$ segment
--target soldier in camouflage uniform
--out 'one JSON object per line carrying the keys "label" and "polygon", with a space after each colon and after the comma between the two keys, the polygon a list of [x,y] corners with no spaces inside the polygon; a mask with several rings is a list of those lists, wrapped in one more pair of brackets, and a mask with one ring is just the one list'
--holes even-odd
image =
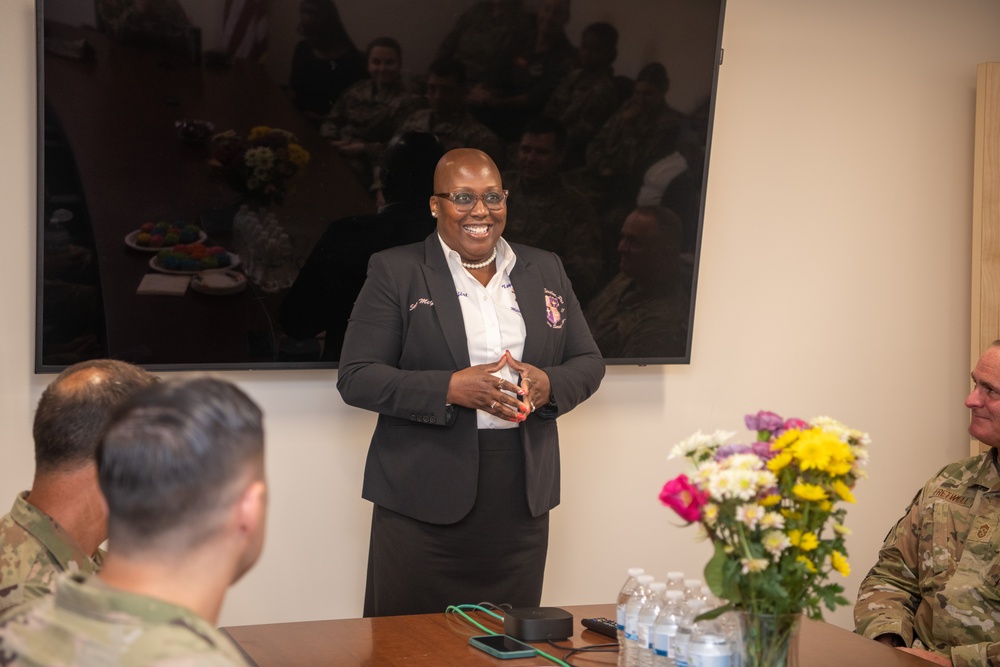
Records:
{"label": "soldier in camouflage uniform", "polygon": [[429,108],[417,111],[410,115],[397,130],[399,134],[410,131],[430,133],[436,136],[446,151],[458,148],[475,148],[488,154],[497,165],[502,165],[504,155],[502,142],[498,136],[476,120],[468,111],[466,104],[466,80],[464,67],[456,60],[449,58],[440,58],[430,65],[426,83]]}
{"label": "soldier in camouflage uniform", "polygon": [[97,0],[96,7],[99,24],[112,38],[127,42],[153,42],[180,49],[186,48],[192,28],[190,21],[178,0]]}
{"label": "soldier in camouflage uniform", "polygon": [[619,244],[620,272],[585,308],[585,317],[604,358],[627,358],[631,359],[686,356],[690,306],[690,276],[682,268],[679,252],[682,240],[682,223],[672,211],[659,207],[639,207],[625,219]]}
{"label": "soldier in camouflage uniform", "polygon": [[93,456],[100,434],[114,410],[135,391],[154,382],[155,377],[135,366],[114,360],[95,360],[80,363],[66,369],[47,388],[40,399],[34,420],[36,470],[31,490],[18,494],[10,513],[0,518],[0,612],[51,592],[56,575],[62,571],[92,573],[100,566],[104,553],[98,549],[107,534],[103,504],[97,484]]}
{"label": "soldier in camouflage uniform", "polygon": [[612,65],[617,55],[617,30],[608,23],[594,23],[583,29],[579,52],[581,67],[572,71],[561,80],[546,104],[544,115],[558,119],[566,125],[569,134],[566,167],[574,167],[582,165],[588,143],[619,105],[619,94],[614,82]]}
{"label": "soldier in camouflage uniform", "polygon": [[503,180],[510,192],[506,225],[502,236],[507,240],[555,252],[562,259],[566,272],[581,303],[587,303],[601,283],[602,269],[601,233],[596,212],[583,194],[567,185],[559,170],[566,148],[567,135],[565,127],[555,119],[542,117],[528,122],[518,149],[518,170],[504,175]]}
{"label": "soldier in camouflage uniform", "polygon": [[107,500],[109,537],[113,546],[99,575],[65,574],[59,577],[56,594],[16,608],[0,618],[0,666],[51,665],[144,667],[153,665],[248,666],[239,649],[215,627],[226,589],[256,562],[263,544],[267,498],[265,481],[262,418],[259,408],[233,384],[213,378],[190,378],[166,381],[141,391],[115,414],[96,454],[100,487]]}
{"label": "soldier in camouflage uniform", "polygon": [[381,162],[387,145],[397,127],[417,108],[414,98],[403,86],[401,76],[401,47],[395,39],[381,36],[369,44],[366,57],[371,78],[357,82],[344,92],[334,105],[321,127],[321,134],[329,138],[365,186],[370,187],[375,180],[375,166]]}
{"label": "soldier in camouflage uniform", "polygon": [[883,544],[877,562],[861,584],[854,612],[857,633],[900,648],[938,664],[959,667],[1000,665],[1000,528],[997,520],[1000,515],[1000,482],[996,447],[1000,445],[1000,342],[994,342],[982,355],[972,374],[975,385],[966,402],[971,411],[970,434],[991,449],[986,453],[946,466],[919,492]]}

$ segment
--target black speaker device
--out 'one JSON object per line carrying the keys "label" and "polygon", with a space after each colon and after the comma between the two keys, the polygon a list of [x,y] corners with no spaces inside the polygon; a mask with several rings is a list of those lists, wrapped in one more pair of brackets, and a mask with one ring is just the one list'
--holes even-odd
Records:
{"label": "black speaker device", "polygon": [[573,635],[573,615],[563,609],[552,607],[515,608],[504,614],[504,634],[526,642],[567,639]]}

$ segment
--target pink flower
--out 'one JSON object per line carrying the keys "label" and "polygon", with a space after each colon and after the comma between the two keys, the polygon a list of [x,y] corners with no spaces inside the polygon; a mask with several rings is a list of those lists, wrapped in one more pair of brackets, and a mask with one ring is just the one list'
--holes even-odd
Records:
{"label": "pink flower", "polygon": [[808,430],[811,426],[806,422],[797,418],[790,418],[785,421],[784,425],[784,429],[787,430],[797,429],[804,430]]}
{"label": "pink flower", "polygon": [[701,507],[707,503],[707,495],[692,484],[686,475],[682,474],[676,478],[667,482],[660,493],[659,498],[662,503],[674,509],[682,519],[690,523],[700,520],[701,514]]}

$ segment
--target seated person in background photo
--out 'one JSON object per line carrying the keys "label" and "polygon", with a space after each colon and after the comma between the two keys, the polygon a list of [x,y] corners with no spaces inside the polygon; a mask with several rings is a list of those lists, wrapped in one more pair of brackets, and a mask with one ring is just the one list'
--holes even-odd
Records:
{"label": "seated person in background photo", "polygon": [[367,50],[367,67],[371,79],[357,82],[342,94],[324,120],[320,129],[323,136],[330,138],[340,154],[347,158],[348,164],[366,187],[375,183],[374,168],[380,162],[386,146],[397,128],[416,108],[415,98],[403,87],[401,75],[402,59],[401,48],[397,40],[381,36],[370,43]]}
{"label": "seated person in background photo", "polygon": [[505,141],[516,142],[525,123],[530,119],[541,115],[551,93],[562,78],[578,65],[578,52],[566,35],[565,27],[570,18],[570,0],[541,0],[530,28],[516,36],[508,53],[504,54],[484,81],[476,83],[469,92],[468,99],[474,115],[494,131]]}
{"label": "seated person in background photo", "polygon": [[920,490],[883,543],[876,562],[860,586],[854,612],[857,633],[914,654],[935,664],[959,667],[1000,665],[1000,596],[996,595],[1000,581],[1000,531],[997,526],[1000,491],[997,448],[1000,444],[1000,341],[994,341],[982,354],[971,374],[974,386],[964,403],[970,410],[969,434],[990,449],[982,454],[947,465]]}
{"label": "seated person in background photo", "polygon": [[299,32],[303,38],[296,46],[293,54],[289,82],[289,88],[296,106],[310,121],[319,126],[341,94],[357,81],[368,77],[367,62],[364,54],[356,48],[340,18],[339,13],[332,0],[303,0],[300,6]]}
{"label": "seated person in background photo", "polygon": [[264,468],[264,446],[261,409],[234,385],[218,379],[197,377],[166,381],[139,392],[115,413],[95,454],[100,488],[107,502],[110,551],[99,575],[68,572],[57,581],[56,594],[10,611],[0,621],[0,662],[4,665],[72,665],[83,667],[170,665],[248,666],[239,648],[215,626],[228,587],[254,565],[263,547],[267,501]]}
{"label": "seated person in background photo", "polygon": [[124,42],[140,43],[153,43],[179,50],[188,48],[190,36],[193,26],[178,0],[96,0],[97,24],[113,39]]}
{"label": "seated person in background photo", "polygon": [[583,194],[567,185],[560,168],[566,150],[567,136],[565,126],[558,120],[542,117],[528,123],[521,138],[517,155],[517,170],[505,173],[503,179],[510,192],[504,238],[511,242],[521,243],[554,252],[560,256],[578,298],[583,305],[594,295],[603,278],[601,233],[596,212]]}
{"label": "seated person in background photo", "polygon": [[556,118],[566,125],[569,136],[567,158],[564,168],[576,167],[583,163],[587,144],[619,105],[618,93],[613,77],[612,65],[617,56],[618,31],[609,23],[600,22],[588,25],[582,32],[579,51],[580,67],[572,71],[561,80],[549,99],[544,111],[544,115]]}
{"label": "seated person in background photo", "polygon": [[101,359],[83,362],[66,368],[42,393],[34,418],[35,472],[31,490],[18,494],[10,513],[0,518],[0,612],[51,593],[56,576],[62,572],[94,573],[100,566],[105,554],[98,547],[107,537],[106,512],[98,485],[94,454],[100,436],[114,410],[135,392],[156,382],[156,377],[138,367],[119,361]]}
{"label": "seated person in background photo", "polygon": [[441,58],[434,61],[429,68],[426,80],[426,92],[429,108],[416,111],[407,118],[398,129],[397,133],[414,131],[434,134],[440,140],[446,151],[458,148],[473,148],[486,152],[498,165],[503,161],[503,142],[488,128],[479,122],[469,113],[466,102],[467,82],[464,67],[460,62],[452,58]]}
{"label": "seated person in background photo", "polygon": [[377,214],[356,216],[332,222],[316,244],[280,307],[279,322],[284,333],[291,338],[303,340],[325,332],[324,345],[321,358],[326,361],[338,361],[351,309],[364,283],[370,254],[390,247],[421,241],[436,228],[426,204],[433,194],[433,173],[445,150],[434,136],[426,133],[406,132],[390,142],[381,170],[383,203]]}
{"label": "seated person in background photo", "polygon": [[521,0],[480,0],[458,17],[455,25],[445,37],[438,50],[436,58],[453,58],[462,63],[469,81],[475,83],[484,80],[497,65],[499,55],[509,51],[511,43],[530,28],[530,16],[524,12]]}
{"label": "seated person in background photo", "polygon": [[636,358],[677,357],[686,355],[689,321],[691,276],[680,257],[682,238],[682,223],[673,212],[659,207],[639,207],[625,219],[618,248],[620,260],[619,272],[612,280],[585,308],[585,315],[604,358]]}
{"label": "seated person in background photo", "polygon": [[663,65],[654,61],[644,66],[637,76],[632,96],[613,114],[587,146],[585,166],[583,172],[583,187],[597,208],[602,211],[614,202],[634,202],[646,169],[669,151],[674,153],[682,121],[682,115],[667,105],[664,97],[669,88],[669,78]]}

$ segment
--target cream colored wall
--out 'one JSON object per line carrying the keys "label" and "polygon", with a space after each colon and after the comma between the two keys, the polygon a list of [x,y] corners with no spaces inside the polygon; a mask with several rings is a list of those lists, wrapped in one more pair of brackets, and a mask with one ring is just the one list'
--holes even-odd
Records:
{"label": "cream colored wall", "polygon": [[[682,469],[664,457],[672,443],[699,428],[741,428],[741,414],[763,408],[808,418],[826,412],[872,433],[871,479],[858,488],[858,508],[850,514],[852,575],[845,581],[851,598],[878,545],[918,486],[947,461],[964,456],[968,362],[971,184],[975,64],[999,58],[1000,5],[990,0],[899,0],[805,3],[794,0],[729,0],[691,366],[611,368],[600,393],[562,421],[564,504],[554,512],[544,605],[611,601],[628,566],[639,564],[659,575],[672,568],[700,571],[708,550],[655,499],[661,483]],[[357,616],[361,608],[370,507],[358,495],[372,416],[344,406],[334,388],[335,372],[227,373],[266,409],[272,505],[268,543],[260,564],[231,591],[221,623],[236,624]],[[32,375],[34,252],[34,104],[33,1],[0,2],[0,128],[4,138],[0,174],[4,248],[0,277],[5,322],[0,333],[0,499],[9,498],[31,480],[30,428],[33,405],[49,377]],[[849,626],[849,612],[841,609],[832,620]]]}

